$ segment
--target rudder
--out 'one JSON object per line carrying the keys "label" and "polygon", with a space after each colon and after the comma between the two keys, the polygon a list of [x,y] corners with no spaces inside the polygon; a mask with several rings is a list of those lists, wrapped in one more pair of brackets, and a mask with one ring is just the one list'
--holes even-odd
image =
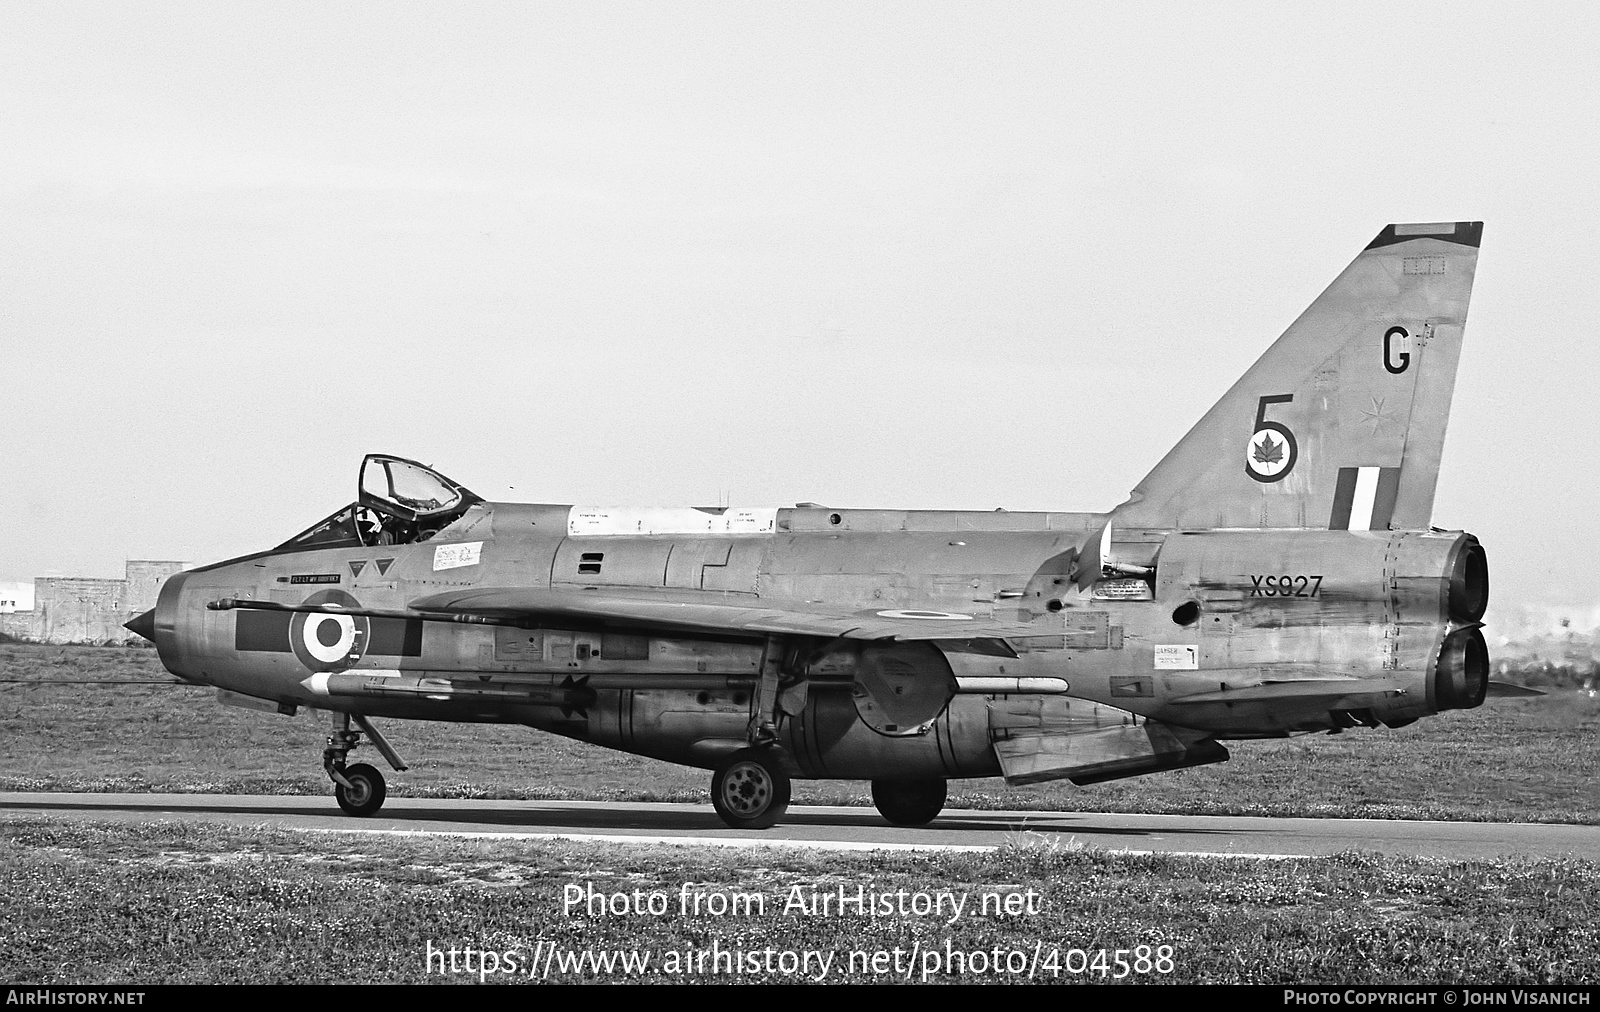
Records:
{"label": "rudder", "polygon": [[1122,527],[1191,528],[1426,529],[1429,523],[1482,229],[1482,222],[1388,225],[1138,485],[1113,518]]}

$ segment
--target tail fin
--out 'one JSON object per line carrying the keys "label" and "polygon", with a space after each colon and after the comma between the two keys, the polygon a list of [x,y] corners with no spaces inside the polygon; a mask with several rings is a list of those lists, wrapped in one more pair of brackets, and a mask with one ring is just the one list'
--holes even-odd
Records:
{"label": "tail fin", "polygon": [[1432,224],[1388,225],[1144,479],[1114,515],[1119,527],[1422,529],[1430,524],[1439,466],[1482,229],[1481,221]]}

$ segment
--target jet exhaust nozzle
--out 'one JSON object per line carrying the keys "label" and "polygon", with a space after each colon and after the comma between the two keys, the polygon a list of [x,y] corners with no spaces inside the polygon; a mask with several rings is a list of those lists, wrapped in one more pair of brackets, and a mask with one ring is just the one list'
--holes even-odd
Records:
{"label": "jet exhaust nozzle", "polygon": [[1489,683],[1490,665],[1487,646],[1479,629],[1475,626],[1453,630],[1443,641],[1435,666],[1433,683],[1435,703],[1438,710],[1475,708],[1484,701]]}
{"label": "jet exhaust nozzle", "polygon": [[1489,577],[1485,551],[1475,538],[1467,536],[1455,552],[1449,567],[1448,611],[1452,620],[1464,623],[1476,622],[1482,619],[1487,609],[1489,586]]}

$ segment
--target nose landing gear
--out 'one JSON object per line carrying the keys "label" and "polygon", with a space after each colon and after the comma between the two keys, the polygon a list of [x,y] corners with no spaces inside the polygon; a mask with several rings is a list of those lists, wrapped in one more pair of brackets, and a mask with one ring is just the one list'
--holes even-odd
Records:
{"label": "nose landing gear", "polygon": [[[386,783],[380,771],[369,764],[346,765],[347,754],[360,744],[361,735],[365,733],[394,770],[403,772],[408,767],[381,733],[362,714],[335,714],[333,728],[329,734],[323,756],[325,770],[335,786],[335,796],[340,807],[352,816],[368,816],[378,812],[386,799]],[[351,729],[352,720],[359,726],[360,730]]]}
{"label": "nose landing gear", "polygon": [[335,784],[336,801],[346,813],[356,816],[367,816],[375,813],[382,805],[386,798],[386,784],[380,771],[368,764],[363,763],[347,767],[340,771],[340,781]]}

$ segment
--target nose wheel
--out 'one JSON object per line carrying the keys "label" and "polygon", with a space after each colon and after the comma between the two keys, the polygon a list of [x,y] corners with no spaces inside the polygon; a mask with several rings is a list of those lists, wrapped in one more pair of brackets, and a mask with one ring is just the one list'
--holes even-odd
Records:
{"label": "nose wheel", "polygon": [[340,807],[347,813],[354,816],[368,816],[377,812],[386,799],[386,784],[381,772],[373,766],[364,763],[345,767],[343,773],[346,784],[335,783],[336,799]]}
{"label": "nose wheel", "polygon": [[725,823],[734,829],[765,829],[773,826],[788,808],[791,792],[790,780],[771,749],[745,748],[734,753],[717,770],[713,778],[711,791],[714,808]]}
{"label": "nose wheel", "polygon": [[[363,715],[338,714],[328,737],[324,753],[324,768],[333,784],[338,805],[349,815],[363,817],[376,813],[386,801],[386,782],[380,771],[369,764],[346,765],[347,754],[360,743],[361,736],[364,732],[396,771],[404,771],[407,767],[388,742]],[[360,730],[351,729],[352,720],[359,726]]]}

